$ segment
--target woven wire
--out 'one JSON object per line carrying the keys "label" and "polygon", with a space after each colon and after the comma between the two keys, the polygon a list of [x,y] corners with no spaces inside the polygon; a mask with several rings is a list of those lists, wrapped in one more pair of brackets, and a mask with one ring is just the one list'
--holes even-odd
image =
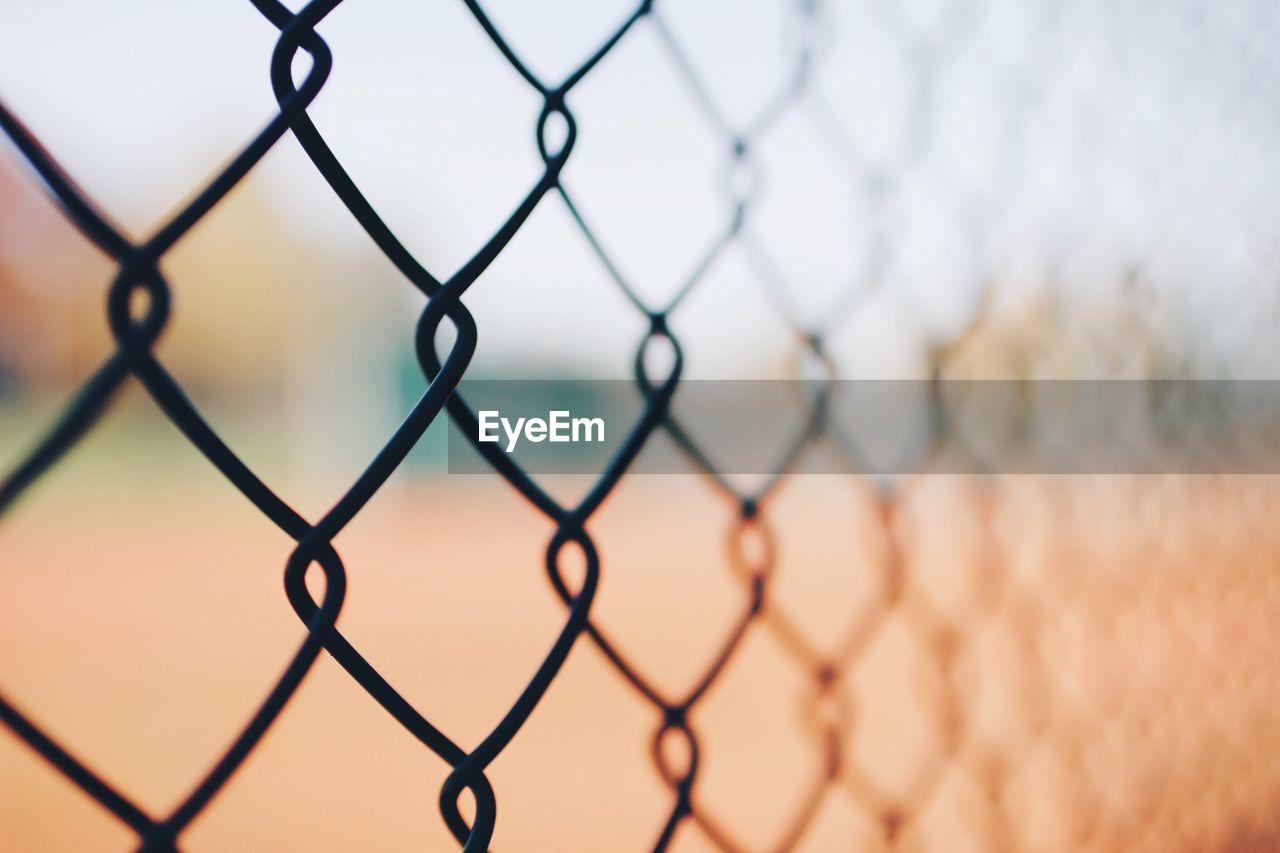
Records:
{"label": "woven wire", "polygon": [[[177,849],[183,832],[229,782],[290,700],[322,651],[332,656],[359,685],[424,746],[453,768],[438,794],[441,818],[465,851],[488,850],[496,823],[497,799],[485,771],[526,724],[577,641],[593,643],[654,713],[651,760],[670,791],[670,812],[654,830],[652,849],[667,849],[680,826],[690,822],[723,850],[790,850],[802,838],[826,798],[843,792],[876,818],[890,842],[907,819],[897,804],[843,758],[853,719],[840,687],[889,610],[899,611],[928,636],[943,671],[955,657],[958,639],[926,597],[902,581],[904,556],[893,537],[879,567],[886,595],[870,615],[853,621],[834,651],[813,646],[794,615],[772,603],[769,589],[779,567],[769,513],[770,501],[804,454],[821,444],[837,448],[853,472],[858,469],[857,445],[828,418],[828,396],[838,373],[827,342],[885,280],[892,254],[883,207],[928,149],[935,83],[950,49],[964,40],[968,16],[956,13],[928,32],[919,30],[888,0],[876,5],[886,31],[908,48],[918,72],[908,109],[908,135],[891,163],[864,154],[840,123],[814,69],[824,58],[827,11],[815,0],[794,2],[791,67],[749,120],[735,124],[722,109],[660,7],[644,1],[567,78],[551,83],[534,74],[475,0],[463,0],[498,52],[543,100],[534,131],[543,172],[489,239],[452,275],[436,276],[398,239],[345,169],[307,113],[331,73],[332,56],[317,28],[340,0],[314,0],[295,12],[273,0],[252,0],[259,13],[279,31],[269,73],[279,112],[187,204],[145,238],[133,238],[113,223],[11,111],[0,104],[0,125],[79,230],[118,264],[107,294],[107,319],[117,345],[0,488],[1,514],[92,430],[130,376],[138,381],[173,424],[247,500],[297,543],[283,570],[287,599],[307,634],[259,708],[189,794],[168,814],[150,814],[1,696],[0,719],[48,762],[137,834],[140,850]],[[493,444],[473,443],[495,471],[556,526],[545,550],[546,577],[566,607],[562,626],[533,674],[497,724],[470,750],[459,745],[396,690],[335,625],[346,591],[346,568],[332,541],[357,516],[444,411],[472,440],[478,435],[476,415],[456,389],[470,366],[480,331],[462,299],[542,204],[563,204],[605,272],[649,325],[635,352],[634,377],[645,406],[620,449],[578,504],[562,504]],[[166,254],[289,134],[300,144],[316,170],[380,250],[425,298],[413,343],[428,388],[353,484],[317,520],[306,519],[274,492],[221,438],[153,351],[170,318],[170,286],[160,269]],[[650,28],[724,153],[723,224],[662,303],[647,302],[610,252],[563,174],[578,138],[571,93],[633,30]],[[666,692],[621,650],[591,610],[602,576],[601,560],[587,524],[648,443],[661,431],[671,437],[731,506],[726,564],[741,583],[740,611],[695,680],[678,695]],[[746,253],[757,281],[794,338],[798,364],[817,368],[801,428],[766,477],[749,492],[736,485],[669,409],[684,370],[682,347],[670,321],[732,246]],[[777,838],[745,840],[701,804],[697,787],[702,749],[693,714],[753,630],[768,632],[807,679],[809,729],[818,769]],[[756,148],[778,125],[798,117],[809,122],[845,171],[844,180],[871,204],[870,247],[837,299],[814,317],[806,317],[792,299],[795,287],[752,222],[766,186]],[[956,185],[959,216],[977,230],[996,217],[1007,188],[984,194]],[[906,494],[886,486],[873,501],[885,530],[896,527]],[[943,697],[944,755],[955,752],[959,736],[959,702],[952,689]],[[581,551],[585,567],[576,583],[565,578],[561,556],[570,548]],[[669,371],[655,378],[648,370],[650,349],[661,344],[671,351]],[[908,800],[923,803],[942,774],[926,774]],[[324,594],[317,601],[305,583],[313,567],[324,576]],[[932,374],[940,376],[951,347],[932,349]],[[311,59],[300,84],[291,70],[300,52]],[[443,355],[436,344],[446,320],[454,339]],[[475,815],[464,818],[461,796],[470,791]],[[1002,180],[1016,182],[1021,171],[1011,163]],[[563,123],[563,141],[551,142],[555,123]],[[1012,576],[1000,595],[1017,595]],[[674,741],[685,760],[672,759]]]}

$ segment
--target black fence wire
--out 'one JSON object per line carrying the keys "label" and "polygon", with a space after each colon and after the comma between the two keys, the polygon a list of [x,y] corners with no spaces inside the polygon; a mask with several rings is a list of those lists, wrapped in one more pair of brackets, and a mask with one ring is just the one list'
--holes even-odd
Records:
{"label": "black fence wire", "polygon": [[[918,626],[946,671],[961,640],[929,599],[903,580],[904,559],[892,540],[878,571],[882,600],[852,621],[833,651],[814,646],[798,620],[769,597],[778,564],[769,513],[771,499],[805,453],[818,445],[838,448],[853,473],[859,468],[857,444],[828,417],[826,393],[838,376],[826,342],[885,281],[893,250],[883,207],[929,143],[935,78],[970,21],[963,4],[930,33],[916,29],[892,1],[878,4],[885,28],[906,48],[917,71],[907,110],[908,131],[893,163],[875,160],[844,131],[816,74],[830,32],[820,0],[795,0],[791,13],[792,66],[750,119],[736,124],[721,107],[663,12],[663,3],[642,2],[588,58],[562,81],[544,81],[529,68],[476,0],[463,0],[498,52],[543,99],[534,134],[543,172],[488,240],[450,276],[435,275],[400,241],[354,181],[306,112],[329,78],[333,56],[317,29],[341,0],[313,0],[295,12],[275,0],[251,0],[279,34],[269,69],[278,112],[191,200],[145,239],[118,228],[14,114],[0,104],[0,126],[76,227],[118,266],[107,292],[107,316],[115,348],[0,487],[0,514],[6,511],[94,427],[127,380],[136,379],[177,429],[247,500],[297,543],[283,570],[288,602],[307,631],[263,703],[185,798],[169,814],[151,814],[111,783],[109,770],[91,769],[21,709],[0,695],[0,719],[53,767],[136,833],[140,850],[177,850],[185,830],[231,780],[288,703],[322,652],[327,653],[414,738],[452,768],[438,795],[441,818],[464,851],[489,849],[499,805],[486,771],[533,715],[576,641],[593,643],[653,712],[652,762],[670,792],[670,811],[652,833],[651,848],[666,850],[682,825],[692,824],[721,850],[787,850],[797,846],[827,798],[844,792],[871,815],[890,844],[910,817],[844,756],[854,719],[840,687],[891,608]],[[153,350],[171,318],[171,286],[160,268],[167,253],[289,135],[364,231],[424,299],[413,345],[428,388],[353,484],[317,519],[304,518],[251,469],[203,416]],[[333,542],[404,461],[429,426],[446,411],[496,472],[556,526],[544,552],[547,577],[566,610],[558,635],[500,721],[471,749],[457,743],[407,700],[335,625],[346,592],[347,572]],[[645,406],[619,451],[578,504],[560,503],[495,445],[478,442],[477,415],[457,391],[482,335],[463,298],[540,205],[563,203],[605,272],[650,325],[635,349],[634,377]],[[625,38],[649,27],[723,152],[723,223],[665,301],[648,301],[610,251],[564,173],[578,139],[572,93]],[[622,650],[591,609],[605,570],[587,524],[653,437],[667,433],[730,506],[726,563],[742,586],[738,614],[692,685],[669,694]],[[814,379],[802,426],[759,486],[744,492],[669,410],[684,368],[681,344],[670,321],[731,246],[740,248],[795,342],[797,375]],[[797,806],[776,838],[745,838],[705,806],[697,788],[703,749],[693,714],[753,631],[768,632],[803,674],[806,685],[806,727],[818,762]],[[809,317],[791,299],[793,284],[752,222],[767,176],[756,149],[779,124],[801,114],[832,152],[846,182],[871,205],[866,246],[836,301]],[[979,191],[956,182],[956,218],[978,232],[998,214],[1009,187]],[[943,755],[958,749],[963,707],[949,686],[942,699]],[[885,530],[895,527],[903,493],[884,485],[873,500]],[[942,776],[923,773],[907,801],[923,803]],[[564,554],[579,550],[585,567],[577,579],[566,578]],[[932,348],[933,373],[940,376],[954,345]],[[315,570],[323,577],[324,595],[314,598],[305,579]],[[1021,170],[1012,159],[1001,172],[1001,181],[1017,182]],[[292,68],[301,53],[311,61],[299,83]],[[1006,585],[997,595],[1015,595],[1016,578],[1002,574]],[[438,342],[446,323],[453,341],[442,354]],[[1001,850],[1015,846],[1010,836],[996,830]]]}

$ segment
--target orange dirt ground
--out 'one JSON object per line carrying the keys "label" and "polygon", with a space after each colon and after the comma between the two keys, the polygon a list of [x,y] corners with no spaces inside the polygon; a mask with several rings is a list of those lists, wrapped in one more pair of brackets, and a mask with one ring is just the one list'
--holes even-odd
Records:
{"label": "orange dirt ground", "polygon": [[[768,606],[787,612],[817,647],[833,648],[852,630],[868,637],[842,679],[843,769],[801,841],[800,850],[1258,851],[1280,849],[1280,674],[1273,643],[1280,610],[1280,482],[1272,478],[1012,478],[990,486],[955,477],[913,483],[883,523],[869,492],[850,479],[797,478],[766,509],[778,551]],[[153,814],[173,807],[252,710],[303,634],[281,591],[288,540],[227,487],[208,477],[183,487],[42,484],[0,525],[0,690]],[[482,477],[394,481],[337,541],[350,577],[340,627],[423,713],[464,746],[474,745],[512,701],[552,640],[565,611],[543,575],[542,550],[552,528],[508,489]],[[436,797],[447,770],[323,656],[261,746],[183,837],[187,850],[456,850],[439,817]],[[659,718],[583,638],[527,726],[489,770],[499,801],[495,849],[546,851],[648,850],[664,822],[672,799],[649,761],[649,743]],[[694,682],[746,596],[725,555],[733,511],[694,477],[643,477],[626,480],[592,526],[604,564],[594,615],[642,669],[674,695]],[[769,848],[824,767],[810,720],[812,685],[766,624],[759,624],[691,720],[703,743],[696,802],[748,850]],[[0,850],[129,850],[133,835],[6,732],[0,735]],[[691,822],[677,832],[675,850],[710,849],[708,838]]]}

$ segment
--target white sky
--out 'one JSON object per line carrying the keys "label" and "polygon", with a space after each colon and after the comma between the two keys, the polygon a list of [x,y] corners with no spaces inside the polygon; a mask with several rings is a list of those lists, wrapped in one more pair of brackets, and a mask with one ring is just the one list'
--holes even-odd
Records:
{"label": "white sky", "polygon": [[[967,34],[943,38],[926,154],[909,174],[894,170],[897,203],[887,220],[891,262],[883,294],[840,330],[837,345],[855,373],[891,373],[913,363],[921,339],[962,324],[985,277],[1012,288],[1110,292],[1134,265],[1169,302],[1195,348],[1239,374],[1280,376],[1280,310],[1276,284],[1280,230],[1280,5],[1271,0],[1084,0],[1070,3],[988,0],[966,6]],[[0,94],[104,205],[131,228],[144,231],[251,135],[275,109],[267,75],[275,33],[246,0],[173,3],[159,0],[0,0]],[[459,1],[347,0],[320,28],[335,54],[334,73],[310,112],[354,177],[406,242],[438,276],[452,272],[492,231],[539,174],[532,129],[539,101],[492,47]],[[670,291],[725,219],[719,185],[724,149],[689,98],[649,24],[642,22],[570,98],[581,132],[565,181],[627,272],[655,299]],[[623,374],[643,325],[608,282],[554,198],[550,198],[468,299],[483,329],[482,360],[595,360],[606,375]],[[752,222],[782,269],[799,315],[818,319],[867,253],[866,199],[802,108],[761,145],[766,197]],[[764,0],[659,0],[659,5],[732,118],[750,116],[787,72],[785,6]],[[832,44],[819,80],[851,133],[868,150],[901,154],[903,111],[912,82],[902,43],[863,3],[843,2],[832,11]],[[707,376],[757,372],[789,347],[770,301],[740,255],[732,255],[687,304],[676,325]],[[538,72],[558,78],[627,13],[628,2],[492,0],[484,5]],[[367,242],[287,137],[251,177],[281,200],[291,226],[308,238],[361,247]],[[990,218],[975,219],[959,206],[962,185],[975,187]],[[906,4],[926,23],[931,13],[923,1]]]}

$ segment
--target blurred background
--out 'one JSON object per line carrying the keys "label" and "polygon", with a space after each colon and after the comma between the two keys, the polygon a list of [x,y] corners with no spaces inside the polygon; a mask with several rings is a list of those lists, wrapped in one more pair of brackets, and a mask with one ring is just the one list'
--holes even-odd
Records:
{"label": "blurred background", "polygon": [[[827,0],[811,11],[783,0],[657,2],[658,12],[716,108],[710,115],[653,20],[642,19],[568,97],[579,131],[563,183],[624,277],[651,306],[669,300],[733,217],[732,133],[750,130],[794,81],[798,55],[809,44],[810,72],[794,98],[751,139],[752,201],[742,229],[670,317],[691,378],[793,377],[806,330],[818,329],[840,376],[858,378],[1280,379],[1280,121],[1280,9],[1266,0]],[[1280,850],[1280,689],[1267,634],[1280,615],[1278,486],[1271,477],[911,477],[887,484],[852,475],[789,479],[766,505],[778,555],[767,608],[785,614],[824,657],[845,652],[836,701],[817,699],[805,662],[762,621],[692,718],[703,748],[696,801],[732,840],[685,821],[674,849],[772,848],[785,834],[827,758],[815,715],[835,715],[843,762],[798,841],[803,850]],[[222,479],[133,384],[97,427],[0,521],[0,689],[147,809],[172,809],[260,699],[303,633],[279,588],[291,543]],[[306,518],[318,518],[365,467],[425,387],[411,344],[422,299],[363,233],[289,135],[163,261],[175,308],[156,352],[229,445]],[[149,235],[275,113],[268,71],[277,31],[249,4],[0,0],[0,97],[129,235]],[[552,526],[498,478],[447,475],[440,423],[339,539],[351,589],[338,624],[426,715],[465,747],[479,741],[518,693],[565,618],[541,565]],[[542,99],[505,61],[462,3],[348,0],[320,24],[335,66],[309,113],[355,181],[410,251],[443,280],[480,248],[542,174],[533,130]],[[446,770],[325,657],[258,750],[183,838],[189,850],[455,849],[435,806]],[[498,850],[647,849],[663,827],[672,798],[648,755],[660,719],[583,639],[525,729],[490,769],[499,800]],[[725,552],[737,510],[691,469],[690,475],[626,478],[589,526],[604,561],[594,618],[673,695],[697,680],[747,598]],[[103,304],[116,267],[78,233],[9,143],[0,144],[0,464],[11,471],[113,346]],[[464,297],[481,333],[468,377],[625,378],[647,327],[553,193]],[[123,850],[137,839],[7,732],[0,732],[0,850]],[[482,5],[537,75],[562,80],[631,13],[630,3],[492,0]],[[585,480],[554,478],[556,494],[581,495]]]}

